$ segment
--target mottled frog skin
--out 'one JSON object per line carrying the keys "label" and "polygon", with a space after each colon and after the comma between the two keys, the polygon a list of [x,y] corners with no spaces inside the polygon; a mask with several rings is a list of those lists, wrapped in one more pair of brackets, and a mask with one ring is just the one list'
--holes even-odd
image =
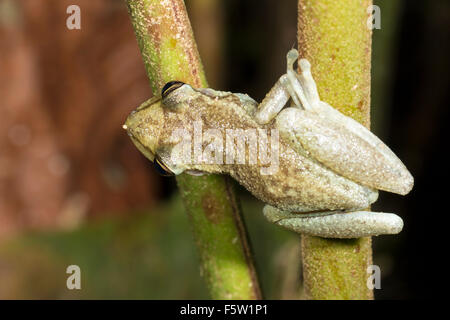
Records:
{"label": "mottled frog skin", "polygon": [[[311,75],[309,62],[302,58],[299,63],[303,73],[297,74],[292,68],[298,56],[297,50],[291,50],[287,56],[288,64],[287,73],[282,75],[260,104],[244,94],[217,91],[210,89],[198,89],[177,81],[168,83],[162,91],[162,95],[151,99],[143,104],[130,114],[124,126],[132,140],[142,153],[169,173],[178,174],[185,172],[193,174],[206,173],[229,174],[256,197],[268,204],[263,211],[268,220],[297,232],[324,237],[345,238],[398,233],[404,227],[401,218],[393,214],[362,211],[377,199],[379,189],[400,194],[407,194],[413,186],[413,178],[404,165],[386,145],[362,125],[341,113],[319,99],[315,83]],[[187,156],[179,150],[181,139],[190,151]],[[245,147],[240,159],[233,156],[240,144]],[[209,156],[209,162],[197,156],[206,152]]]}

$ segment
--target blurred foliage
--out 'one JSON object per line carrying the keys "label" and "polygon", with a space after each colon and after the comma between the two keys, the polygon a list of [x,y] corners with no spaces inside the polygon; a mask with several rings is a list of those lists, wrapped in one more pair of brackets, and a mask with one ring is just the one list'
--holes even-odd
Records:
{"label": "blurred foliage", "polygon": [[[128,113],[148,97],[151,93],[125,5],[122,0],[52,0],[48,1],[0,0],[0,108],[2,116],[0,122],[0,238],[31,230],[67,228],[75,227],[85,220],[104,212],[118,214],[155,203],[162,190],[159,177],[149,169],[148,163],[139,153],[121,127]],[[67,8],[72,3],[81,7],[82,30],[68,30],[66,26]]]}
{"label": "blurred foliage", "polygon": [[400,15],[402,0],[392,0],[388,1],[376,0],[372,3],[380,7],[381,29],[373,29],[372,54],[372,78],[371,101],[371,130],[383,140],[387,137],[388,126],[385,124],[390,121],[389,104],[389,100],[392,94],[393,83],[394,79],[392,73],[395,66],[395,58],[398,48],[395,41],[399,41],[399,33]]}
{"label": "blurred foliage", "polygon": [[[0,245],[0,299],[172,299],[206,299],[208,295],[198,269],[197,256],[186,216],[179,198],[175,197],[147,213],[138,212],[128,217],[119,217],[89,223],[72,232],[36,233],[5,242]],[[284,246],[284,253],[299,255],[299,246],[286,249],[286,240],[293,239],[298,243],[296,236],[273,226],[265,221],[261,215],[262,203],[249,199],[245,204],[246,220],[252,238],[255,244],[256,261],[268,298],[279,298],[283,277],[287,276],[283,269],[286,256],[277,256],[276,252]],[[66,280],[69,275],[65,273],[67,266],[77,264],[81,269],[81,290],[67,290]],[[289,284],[295,287],[288,290],[296,292],[296,282]],[[297,270],[292,270],[291,277],[299,274]]]}

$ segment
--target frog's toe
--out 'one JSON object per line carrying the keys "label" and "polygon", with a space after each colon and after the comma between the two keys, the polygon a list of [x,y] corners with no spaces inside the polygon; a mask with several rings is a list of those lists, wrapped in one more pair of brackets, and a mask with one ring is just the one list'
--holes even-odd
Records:
{"label": "frog's toe", "polygon": [[328,213],[296,214],[282,211],[270,206],[266,206],[263,211],[267,219],[272,222],[285,228],[298,233],[327,238],[355,238],[388,234],[397,234],[403,229],[403,220],[395,214],[389,213],[362,211],[337,213]]}

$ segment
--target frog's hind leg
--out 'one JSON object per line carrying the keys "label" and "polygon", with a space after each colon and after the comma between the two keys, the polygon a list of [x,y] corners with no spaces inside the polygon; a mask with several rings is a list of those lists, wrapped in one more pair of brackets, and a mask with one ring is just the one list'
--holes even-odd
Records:
{"label": "frog's hind leg", "polygon": [[403,227],[403,222],[401,218],[395,214],[389,213],[363,211],[345,212],[333,212],[293,213],[282,211],[267,204],[263,210],[265,217],[271,222],[290,230],[298,233],[327,238],[355,238],[399,233]]}
{"label": "frog's hind leg", "polygon": [[[287,54],[288,69],[286,74],[280,78],[280,83],[290,95],[294,103],[294,107],[286,108],[276,115],[277,125],[284,134],[291,139],[295,136],[296,140],[294,149],[305,149],[316,159],[339,174],[345,177],[374,189],[397,193],[403,195],[407,194],[413,187],[414,179],[400,159],[377,137],[365,127],[353,119],[346,116],[325,102],[320,101],[316,84],[312,76],[310,63],[305,59],[299,59],[301,73],[297,74],[292,67],[298,56],[297,50],[293,49]],[[335,161],[339,158],[343,161]]]}

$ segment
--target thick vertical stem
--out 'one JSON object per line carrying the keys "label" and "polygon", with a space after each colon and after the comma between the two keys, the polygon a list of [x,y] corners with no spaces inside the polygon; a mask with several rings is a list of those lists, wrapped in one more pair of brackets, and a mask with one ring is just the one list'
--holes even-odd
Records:
{"label": "thick vertical stem", "polygon": [[[201,259],[201,271],[206,281],[213,299],[261,299],[261,294],[242,218],[234,192],[229,181],[220,176],[211,175],[195,177],[182,174],[176,178],[187,211],[189,215],[195,239]],[[173,80],[179,80],[197,87],[206,87],[207,83],[183,0],[126,0],[131,19],[154,94],[158,94],[165,82]]]}
{"label": "thick vertical stem", "polygon": [[[306,58],[311,62],[313,75],[317,83],[319,93],[322,100],[327,102],[345,114],[369,127],[370,121],[370,78],[371,56],[371,29],[366,25],[369,18],[368,7],[373,4],[371,0],[352,0],[344,1],[322,0],[299,0],[298,11],[298,38],[300,57]],[[304,283],[307,296],[312,299],[373,299],[373,292],[367,286],[367,268],[372,262],[371,238],[364,238],[348,240],[324,239],[316,237],[302,236],[302,257],[304,269]]]}

